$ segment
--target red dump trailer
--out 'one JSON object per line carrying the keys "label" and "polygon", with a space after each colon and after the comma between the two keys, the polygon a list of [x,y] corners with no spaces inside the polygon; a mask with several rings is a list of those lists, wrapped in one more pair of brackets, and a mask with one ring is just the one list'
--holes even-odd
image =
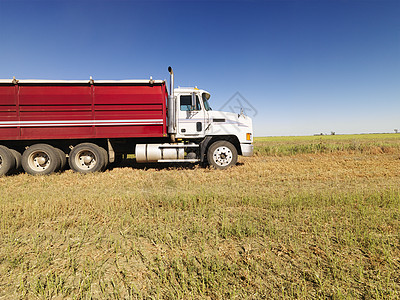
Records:
{"label": "red dump trailer", "polygon": [[136,162],[207,162],[215,168],[224,169],[236,164],[237,155],[251,156],[253,152],[252,138],[252,120],[242,113],[238,114],[212,111],[208,102],[210,95],[207,91],[196,88],[173,88],[173,71],[169,68],[171,76],[169,94],[164,80],[92,80],[15,80],[17,79],[0,80],[0,176],[22,168],[29,174],[48,174],[64,168],[68,159],[69,165],[74,171],[84,173],[104,170],[108,164],[129,154],[136,154]]}
{"label": "red dump trailer", "polygon": [[[30,174],[49,174],[64,166],[66,162],[65,154],[70,152],[71,145],[83,145],[83,150],[80,154],[80,159],[92,160],[79,168],[79,159],[72,163],[72,168],[80,172],[91,172],[103,169],[108,162],[124,152],[124,148],[133,148],[129,140],[134,138],[136,142],[142,139],[153,138],[163,140],[167,136],[166,117],[166,103],[168,95],[165,81],[145,80],[103,81],[69,81],[15,80],[0,80],[0,175],[4,175],[12,169],[21,165]],[[34,151],[24,159],[20,154],[26,152],[28,145]],[[122,153],[113,152],[111,158],[104,151],[114,150],[111,145]],[[14,166],[6,150],[9,149],[14,158]],[[98,151],[101,158],[91,157],[93,151],[95,157]],[[54,152],[59,152],[59,157],[52,158]]]}
{"label": "red dump trailer", "polygon": [[166,136],[166,102],[168,95],[164,81],[97,81],[93,83],[77,81],[37,81],[22,80],[12,83],[0,82],[0,140],[13,140],[80,139],[147,137],[161,137]]}

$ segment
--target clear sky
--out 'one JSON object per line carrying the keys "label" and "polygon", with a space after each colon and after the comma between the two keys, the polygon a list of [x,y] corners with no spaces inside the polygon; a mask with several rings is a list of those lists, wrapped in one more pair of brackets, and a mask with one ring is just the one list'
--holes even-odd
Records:
{"label": "clear sky", "polygon": [[170,64],[174,69],[176,86],[197,86],[210,92],[213,109],[219,109],[238,91],[256,111],[252,111],[256,136],[285,135],[309,135],[334,131],[338,133],[391,132],[400,127],[400,1],[355,1],[303,0],[291,1],[62,1],[22,1],[0,0],[0,78],[39,79],[88,79],[90,75],[95,79],[145,79],[151,76],[155,79],[170,79],[166,69]]}

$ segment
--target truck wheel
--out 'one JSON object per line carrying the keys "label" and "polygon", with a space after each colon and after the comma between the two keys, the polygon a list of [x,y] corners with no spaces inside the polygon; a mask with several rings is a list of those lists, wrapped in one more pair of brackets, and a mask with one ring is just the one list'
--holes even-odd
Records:
{"label": "truck wheel", "polygon": [[15,167],[15,161],[14,157],[11,152],[7,147],[1,145],[0,148],[0,176],[6,175],[10,173]]}
{"label": "truck wheel", "polygon": [[207,152],[207,159],[210,166],[217,169],[226,169],[236,164],[238,155],[236,148],[233,144],[227,141],[215,141],[209,148]]}
{"label": "truck wheel", "polygon": [[9,150],[13,156],[15,160],[15,169],[16,171],[20,171],[22,168],[22,157],[21,153],[13,149],[9,149]]}
{"label": "truck wheel", "polygon": [[22,166],[25,171],[29,174],[34,175],[47,175],[55,172],[60,165],[60,158],[58,153],[56,149],[49,145],[45,144],[35,144],[24,151],[22,158]]}
{"label": "truck wheel", "polygon": [[81,143],[74,147],[71,151],[69,155],[69,164],[72,170],[76,172],[83,173],[90,173],[100,171],[104,169],[107,165],[106,155],[107,153],[105,149],[94,144],[90,143]]}
{"label": "truck wheel", "polygon": [[107,168],[109,164],[109,160],[107,151],[104,148],[100,147],[99,147],[102,153],[103,153],[104,161],[104,165],[101,170],[101,171],[105,171]]}
{"label": "truck wheel", "polygon": [[60,148],[55,148],[55,149],[59,155],[60,159],[60,165],[58,169],[59,171],[63,171],[66,165],[67,159],[66,160],[66,155],[63,150],[59,149]]}

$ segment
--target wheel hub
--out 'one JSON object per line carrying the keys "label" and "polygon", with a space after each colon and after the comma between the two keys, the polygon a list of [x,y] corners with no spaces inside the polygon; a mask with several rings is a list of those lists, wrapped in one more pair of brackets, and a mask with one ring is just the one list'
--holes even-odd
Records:
{"label": "wheel hub", "polygon": [[37,172],[41,172],[47,169],[51,163],[49,155],[46,152],[42,151],[36,151],[31,153],[28,159],[28,163],[31,169]]}
{"label": "wheel hub", "polygon": [[42,157],[38,157],[36,158],[35,159],[36,163],[40,165],[41,165],[45,164],[46,160],[46,158]]}
{"label": "wheel hub", "polygon": [[213,156],[215,163],[221,166],[226,166],[230,164],[233,158],[233,156],[232,152],[228,147],[222,146],[217,148],[216,148],[213,154]]}
{"label": "wheel hub", "polygon": [[91,169],[95,166],[97,162],[96,157],[94,153],[88,150],[81,150],[76,157],[76,162],[79,167],[83,170],[86,170]]}
{"label": "wheel hub", "polygon": [[88,156],[84,156],[83,161],[85,164],[90,164],[90,162],[91,162],[93,158],[91,156],[87,155]]}

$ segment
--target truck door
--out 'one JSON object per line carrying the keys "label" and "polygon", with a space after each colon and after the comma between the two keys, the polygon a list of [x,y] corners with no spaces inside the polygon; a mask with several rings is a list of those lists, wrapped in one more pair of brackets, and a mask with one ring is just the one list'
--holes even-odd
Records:
{"label": "truck door", "polygon": [[[177,137],[200,137],[204,136],[205,115],[205,111],[202,106],[197,94],[194,95],[189,93],[179,95],[178,116],[178,130]],[[193,95],[195,99],[194,104],[192,100]]]}

